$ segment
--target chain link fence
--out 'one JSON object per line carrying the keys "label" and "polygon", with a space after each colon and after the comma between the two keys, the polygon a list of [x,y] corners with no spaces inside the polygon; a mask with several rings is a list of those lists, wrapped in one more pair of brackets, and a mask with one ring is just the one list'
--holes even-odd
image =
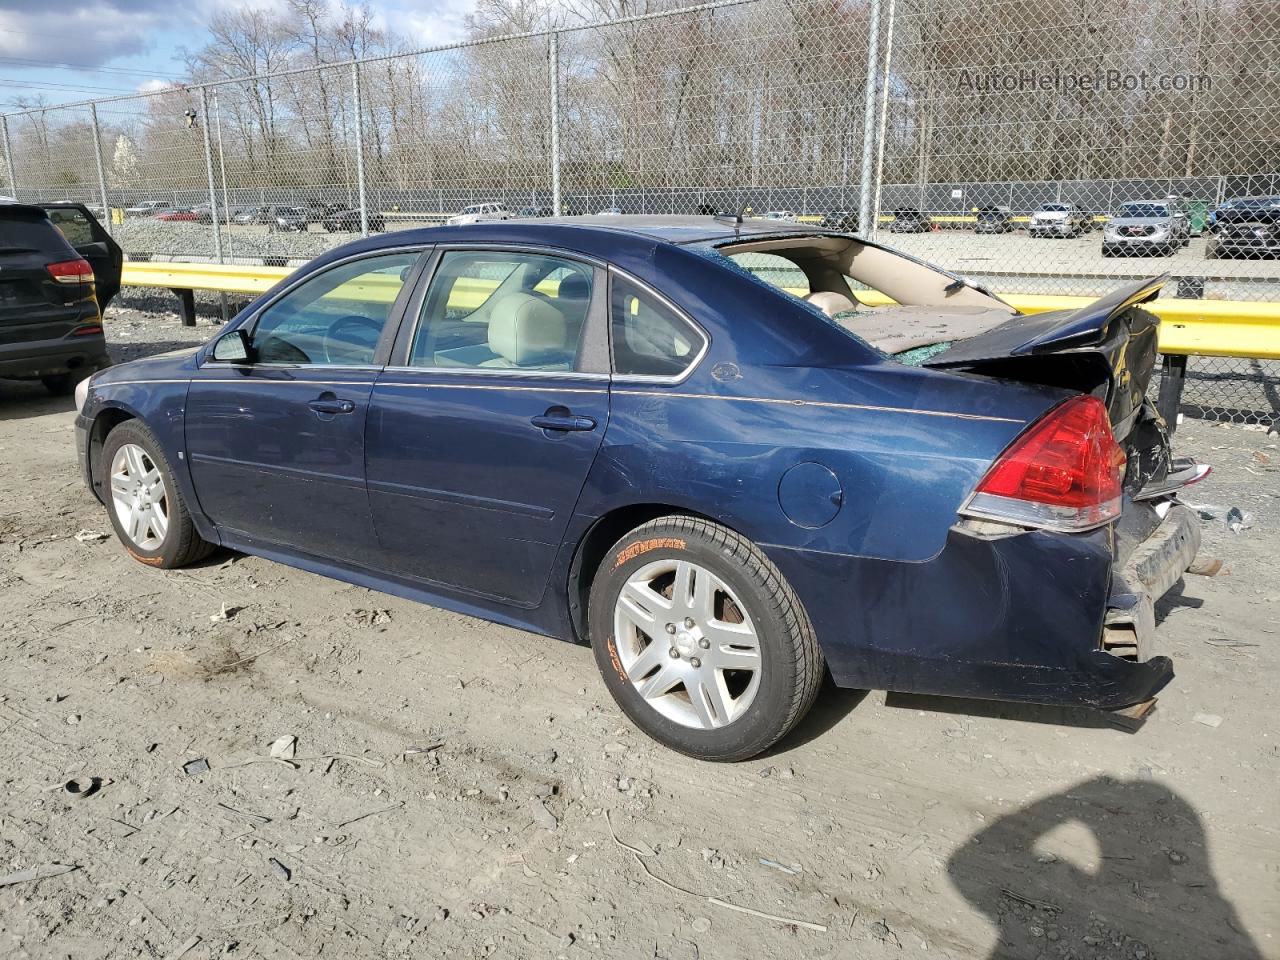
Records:
{"label": "chain link fence", "polygon": [[[1126,279],[1167,272],[1175,278],[1164,295],[1280,303],[1280,198],[1280,134],[1280,4],[1215,0],[1031,0],[730,0],[593,24],[475,40],[443,47],[79,104],[13,112],[0,118],[0,191],[33,201],[78,200],[95,207],[131,258],[296,265],[353,236],[439,223],[475,204],[501,203],[512,215],[745,212],[852,229],[1009,293],[1100,295]],[[1200,415],[1230,420],[1277,420],[1278,362],[1191,358],[1185,399]]]}

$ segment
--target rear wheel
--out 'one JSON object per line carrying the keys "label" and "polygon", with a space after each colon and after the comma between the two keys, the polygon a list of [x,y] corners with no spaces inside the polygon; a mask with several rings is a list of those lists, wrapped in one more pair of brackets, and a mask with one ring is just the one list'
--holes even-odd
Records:
{"label": "rear wheel", "polygon": [[672,516],[648,522],[621,539],[606,556],[591,590],[590,625],[596,659],[607,687],[619,706],[649,736],[678,751],[707,761],[745,760],[763,751],[791,730],[814,702],[823,673],[823,661],[812,626],[796,594],[770,560],[754,544],[729,529],[704,519]]}
{"label": "rear wheel", "polygon": [[187,565],[207,556],[215,547],[199,536],[159,444],[149,430],[139,422],[131,420],[121,424],[111,431],[103,446],[102,463],[107,475],[105,479],[107,509],[113,528],[131,556],[145,564],[166,569]]}
{"label": "rear wheel", "polygon": [[72,393],[77,382],[69,372],[55,375],[41,377],[41,382],[48,392],[55,396],[64,396]]}

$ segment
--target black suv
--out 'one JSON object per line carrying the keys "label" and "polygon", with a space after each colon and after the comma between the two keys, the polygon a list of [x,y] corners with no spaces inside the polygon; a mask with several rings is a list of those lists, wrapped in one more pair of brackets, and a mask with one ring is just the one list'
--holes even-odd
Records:
{"label": "black suv", "polygon": [[52,394],[69,394],[80,379],[109,364],[101,312],[119,289],[122,259],[121,250],[83,204],[62,203],[39,206],[0,201],[0,378],[39,379]]}

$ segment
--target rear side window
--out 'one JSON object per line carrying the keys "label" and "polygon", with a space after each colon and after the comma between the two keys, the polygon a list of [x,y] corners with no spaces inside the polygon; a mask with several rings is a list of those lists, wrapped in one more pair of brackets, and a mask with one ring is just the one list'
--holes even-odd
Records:
{"label": "rear side window", "polygon": [[63,237],[42,213],[11,209],[6,211],[0,204],[0,253],[13,253],[25,251],[35,251],[52,256],[55,260],[65,260],[73,258],[75,254]]}
{"label": "rear side window", "polygon": [[48,211],[50,219],[72,246],[77,247],[94,242],[93,230],[88,220],[80,210],[66,208],[56,208]]}
{"label": "rear side window", "polygon": [[705,335],[672,308],[645,288],[626,278],[615,274],[611,278],[611,336],[614,370],[617,375],[668,378],[678,378],[687,373],[706,345]]}
{"label": "rear side window", "polygon": [[810,294],[810,284],[805,274],[797,264],[787,258],[774,254],[762,252],[748,252],[746,253],[724,253],[727,258],[757,279],[802,299]]}
{"label": "rear side window", "polygon": [[443,255],[428,290],[410,352],[410,365],[423,367],[498,370],[571,371],[579,369],[582,340],[594,286],[594,268],[573,260],[549,255],[498,251],[448,251]]}

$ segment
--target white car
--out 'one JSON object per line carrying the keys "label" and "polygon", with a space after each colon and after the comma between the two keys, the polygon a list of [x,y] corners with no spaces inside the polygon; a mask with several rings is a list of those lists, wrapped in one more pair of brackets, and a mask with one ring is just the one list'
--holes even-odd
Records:
{"label": "white car", "polygon": [[148,200],[124,209],[124,216],[129,217],[148,217],[171,211],[173,207],[168,201],[156,200]]}
{"label": "white car", "polygon": [[764,213],[763,218],[769,220],[794,222],[796,217],[795,212],[784,210],[774,210]]}
{"label": "white car", "polygon": [[492,221],[501,221],[511,219],[513,215],[503,204],[494,202],[486,202],[465,207],[459,214],[449,218],[446,224],[453,225],[464,225]]}

